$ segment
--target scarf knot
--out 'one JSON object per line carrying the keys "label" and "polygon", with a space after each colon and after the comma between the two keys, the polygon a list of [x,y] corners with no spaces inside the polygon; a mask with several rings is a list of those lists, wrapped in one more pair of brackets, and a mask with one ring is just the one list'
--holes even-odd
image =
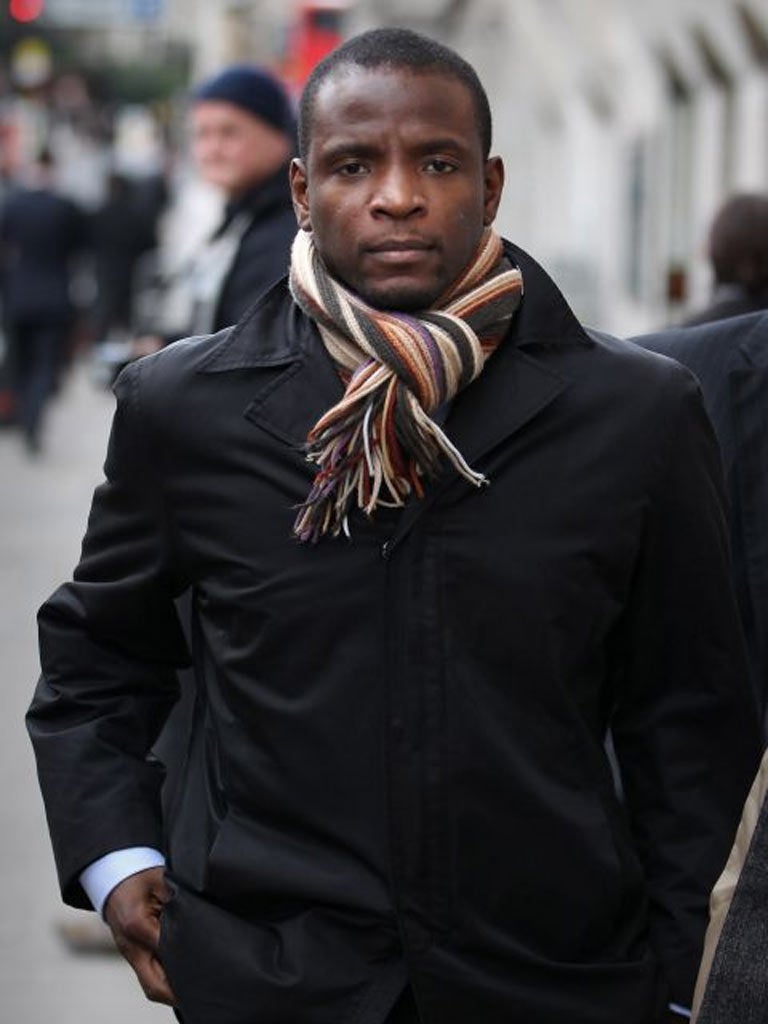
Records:
{"label": "scarf knot", "polygon": [[522,274],[506,257],[500,237],[486,228],[475,256],[458,281],[430,308],[415,314],[373,308],[329,275],[309,233],[300,230],[293,244],[289,287],[298,306],[317,323],[322,339],[346,387],[343,398],[323,415],[308,433],[306,452],[308,460],[318,467],[310,493],[299,509],[293,531],[302,542],[314,542],[324,535],[349,534],[348,515],[355,505],[371,516],[377,507],[401,507],[409,495],[423,496],[425,482],[437,476],[445,459],[468,481],[478,487],[488,480],[470,467],[431,415],[479,375],[487,359],[504,336],[523,295]]}

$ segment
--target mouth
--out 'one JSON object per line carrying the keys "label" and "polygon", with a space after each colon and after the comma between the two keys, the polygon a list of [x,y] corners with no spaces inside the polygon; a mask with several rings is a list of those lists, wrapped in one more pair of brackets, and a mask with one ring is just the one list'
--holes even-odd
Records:
{"label": "mouth", "polygon": [[376,243],[366,248],[368,254],[381,261],[395,264],[416,261],[423,259],[425,254],[431,251],[434,246],[422,239],[392,239]]}
{"label": "mouth", "polygon": [[427,251],[432,248],[431,244],[422,239],[416,238],[413,239],[408,238],[404,239],[394,239],[382,241],[368,247],[368,251],[377,254]]}

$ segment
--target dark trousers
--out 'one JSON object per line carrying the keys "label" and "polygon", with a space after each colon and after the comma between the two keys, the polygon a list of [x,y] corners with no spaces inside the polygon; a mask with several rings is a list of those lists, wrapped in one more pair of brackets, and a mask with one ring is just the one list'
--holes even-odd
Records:
{"label": "dark trousers", "polygon": [[28,439],[36,441],[38,437],[42,418],[45,408],[55,390],[64,360],[68,335],[67,325],[62,323],[27,322],[14,324],[12,329],[13,349],[13,358],[18,406],[18,421]]}

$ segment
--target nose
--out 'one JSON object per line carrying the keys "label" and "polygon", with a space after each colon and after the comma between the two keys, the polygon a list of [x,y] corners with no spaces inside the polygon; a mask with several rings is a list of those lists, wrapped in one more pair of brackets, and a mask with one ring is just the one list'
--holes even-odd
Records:
{"label": "nose", "polygon": [[371,209],[374,214],[401,219],[411,217],[425,211],[426,201],[418,175],[404,167],[391,167],[377,176],[376,185],[371,202]]}

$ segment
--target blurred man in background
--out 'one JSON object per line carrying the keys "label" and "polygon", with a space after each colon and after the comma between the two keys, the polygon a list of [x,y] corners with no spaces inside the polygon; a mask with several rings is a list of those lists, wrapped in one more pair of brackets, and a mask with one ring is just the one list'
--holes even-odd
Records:
{"label": "blurred man in background", "polygon": [[288,180],[288,167],[295,150],[295,121],[290,99],[280,82],[267,70],[251,65],[232,65],[202,83],[193,91],[190,115],[193,160],[203,180],[221,190],[226,202],[222,220],[203,248],[174,274],[165,291],[160,290],[155,325],[135,343],[134,354],[147,354],[180,337],[211,332],[236,323],[251,304],[286,272],[295,225]]}
{"label": "blurred man in background", "polygon": [[[713,316],[711,321],[631,339],[645,348],[670,356],[693,371],[701,384],[704,400],[719,441],[727,485],[734,581],[748,650],[753,683],[766,735],[768,698],[768,464],[768,311],[728,317]],[[766,755],[745,806],[730,857],[710,897],[710,919],[694,1002],[694,1018],[701,1024],[754,1024],[764,1020],[768,986],[766,922],[766,897],[768,893],[768,809],[764,800],[768,783],[768,759]],[[754,205],[755,225],[739,222],[747,235],[758,229],[765,233],[768,223],[758,224],[768,205],[762,201]],[[753,252],[767,251],[765,234],[754,238]],[[738,308],[734,296],[734,304],[722,303],[719,310]],[[717,241],[723,244],[724,234],[715,231]],[[722,255],[724,247],[713,250]]]}
{"label": "blurred man in background", "polygon": [[65,363],[75,312],[72,295],[74,257],[85,246],[87,234],[84,214],[71,200],[57,193],[55,182],[55,162],[51,152],[46,149],[39,154],[26,185],[11,192],[0,211],[0,289],[5,325],[8,332],[10,364],[17,404],[17,419],[30,455],[41,451],[44,414]]}

